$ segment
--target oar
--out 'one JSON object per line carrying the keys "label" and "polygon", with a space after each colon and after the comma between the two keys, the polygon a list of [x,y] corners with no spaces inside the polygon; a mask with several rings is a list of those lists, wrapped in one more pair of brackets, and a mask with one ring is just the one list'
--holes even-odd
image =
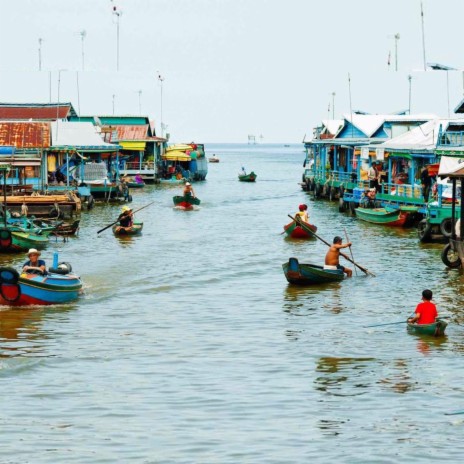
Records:
{"label": "oar", "polygon": [[[114,222],[106,226],[98,231],[97,230],[97,234],[98,234],[109,228],[114,225],[118,223],[119,221],[119,219]],[[152,202],[134,211],[133,210],[133,214],[155,203],[155,201]]]}
{"label": "oar", "polygon": [[450,415],[459,415],[464,414],[464,411],[455,411],[457,412],[445,413],[444,414],[449,416]]}
{"label": "oar", "polygon": [[[344,230],[347,242],[349,243],[350,242],[348,236],[347,232],[345,227],[344,226]],[[352,252],[351,245],[349,248],[351,257],[354,262],[354,257]],[[357,270],[355,266],[355,273],[357,276]]]}
{"label": "oar", "polygon": [[406,321],[402,321],[389,323],[377,324],[373,325],[363,326],[363,328],[368,328],[384,326],[391,325],[402,324],[407,323],[407,319]]}
{"label": "oar", "polygon": [[[326,241],[319,236],[302,222],[297,218],[295,218],[290,215],[288,215],[288,216],[299,224],[299,226],[303,228],[304,230],[313,235],[324,243],[329,247],[331,247],[331,245]],[[375,276],[375,274],[355,262],[346,255],[344,253],[340,252],[341,257],[342,256],[357,267],[366,274],[368,275]]]}

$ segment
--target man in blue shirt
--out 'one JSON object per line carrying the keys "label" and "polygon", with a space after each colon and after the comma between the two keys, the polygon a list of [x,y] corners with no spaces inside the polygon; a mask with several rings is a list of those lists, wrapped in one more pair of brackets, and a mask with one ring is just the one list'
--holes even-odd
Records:
{"label": "man in blue shirt", "polygon": [[27,254],[29,260],[24,263],[22,271],[25,272],[35,272],[33,271],[44,273],[46,272],[46,264],[44,260],[40,260],[39,257],[41,253],[36,249],[30,248]]}

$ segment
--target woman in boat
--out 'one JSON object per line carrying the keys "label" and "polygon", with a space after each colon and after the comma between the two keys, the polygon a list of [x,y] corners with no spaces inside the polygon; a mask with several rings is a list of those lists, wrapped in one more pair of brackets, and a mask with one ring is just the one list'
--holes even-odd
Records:
{"label": "woman in boat", "polygon": [[308,207],[306,204],[300,204],[299,207],[299,212],[296,213],[296,215],[300,217],[303,222],[309,223],[309,216],[307,211]]}
{"label": "woman in boat", "polygon": [[422,292],[422,302],[418,304],[415,310],[415,316],[408,318],[408,323],[427,324],[434,324],[438,315],[437,311],[436,306],[432,301],[433,294],[431,290],[427,289]]}
{"label": "woman in boat", "polygon": [[118,218],[119,223],[120,227],[127,228],[128,228],[132,227],[133,223],[133,216],[132,209],[126,205],[122,207],[122,211]]}
{"label": "woman in boat", "polygon": [[46,273],[46,264],[44,260],[40,260],[39,257],[41,253],[36,249],[32,248],[28,251],[27,255],[29,259],[24,264],[22,270],[24,272],[31,272],[38,271],[42,273]]}
{"label": "woman in boat", "polygon": [[339,260],[340,253],[340,249],[350,247],[351,245],[351,241],[346,244],[342,244],[342,238],[338,236],[333,238],[333,243],[326,255],[325,260],[325,266],[332,266],[343,271],[348,277],[352,277],[352,270],[340,265]]}
{"label": "woman in boat", "polygon": [[184,196],[190,196],[195,197],[194,189],[193,188],[190,182],[186,182],[183,192]]}
{"label": "woman in boat", "polygon": [[143,183],[143,179],[140,173],[141,172],[137,172],[135,176],[135,182],[139,184]]}

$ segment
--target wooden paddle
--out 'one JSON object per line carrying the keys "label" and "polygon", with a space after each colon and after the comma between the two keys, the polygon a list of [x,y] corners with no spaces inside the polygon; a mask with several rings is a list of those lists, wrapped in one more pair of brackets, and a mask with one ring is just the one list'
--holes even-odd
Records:
{"label": "wooden paddle", "polygon": [[[349,243],[350,242],[348,236],[347,232],[345,227],[344,226],[344,230],[347,242]],[[354,260],[353,252],[352,251],[351,247],[350,245],[349,249],[352,260]],[[355,266],[355,273],[357,276],[357,270]]]}
{"label": "wooden paddle", "polygon": [[[287,215],[293,220],[296,221],[299,225],[301,227],[309,233],[310,233],[327,245],[328,247],[332,246],[326,241],[319,236],[296,217],[292,217],[291,215]],[[375,276],[375,274],[355,262],[346,255],[345,254],[340,252],[341,257],[342,256],[357,267],[367,275]]]}
{"label": "wooden paddle", "polygon": [[464,414],[464,411],[455,411],[457,412],[445,413],[444,414],[449,416],[452,415],[457,415]]}
{"label": "wooden paddle", "polygon": [[[98,234],[111,227],[119,222],[119,219],[114,222],[106,226],[98,231],[97,230],[97,234]],[[133,210],[133,214],[155,203],[155,201],[152,202],[134,211]]]}
{"label": "wooden paddle", "polygon": [[363,328],[368,328],[384,326],[390,325],[403,324],[408,322],[407,319],[406,321],[402,321],[389,323],[377,324],[373,325],[363,326]]}

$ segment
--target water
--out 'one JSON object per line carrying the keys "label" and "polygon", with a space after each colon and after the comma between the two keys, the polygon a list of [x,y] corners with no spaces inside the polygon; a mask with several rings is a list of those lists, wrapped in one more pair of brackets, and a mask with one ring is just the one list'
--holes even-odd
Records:
{"label": "water", "polygon": [[[208,181],[193,185],[202,202],[198,211],[186,212],[173,210],[172,196],[179,193],[180,187],[151,186],[133,193],[134,209],[155,200],[155,204],[135,215],[144,222],[143,236],[116,240],[109,229],[97,236],[96,231],[115,219],[119,206],[99,206],[83,215],[79,238],[51,243],[42,256],[51,264],[53,251],[60,250],[60,258],[71,263],[85,281],[85,296],[74,304],[46,309],[1,310],[0,315],[0,463],[102,463],[125,462],[156,463],[221,463],[382,462],[462,462],[464,416],[447,416],[443,413],[464,409],[462,366],[464,350],[462,273],[446,270],[440,260],[441,245],[420,245],[414,230],[394,230],[366,224],[338,212],[337,205],[313,201],[299,187],[304,156],[301,145],[283,146],[209,145],[208,155],[217,154],[221,163],[209,165]],[[355,260],[376,274],[373,279],[360,272],[350,280],[309,289],[288,286],[280,266],[292,255],[306,262],[321,263],[327,249],[320,241],[289,241],[279,233],[302,201],[308,203],[310,216],[322,237],[331,242],[333,235],[350,236]],[[419,302],[422,289],[431,287],[441,315],[450,318],[446,339],[430,339],[407,335],[404,324],[365,329],[365,325],[404,320]],[[256,184],[238,182],[237,173],[242,165],[258,174]],[[24,256],[0,257],[0,264],[22,264]]]}

